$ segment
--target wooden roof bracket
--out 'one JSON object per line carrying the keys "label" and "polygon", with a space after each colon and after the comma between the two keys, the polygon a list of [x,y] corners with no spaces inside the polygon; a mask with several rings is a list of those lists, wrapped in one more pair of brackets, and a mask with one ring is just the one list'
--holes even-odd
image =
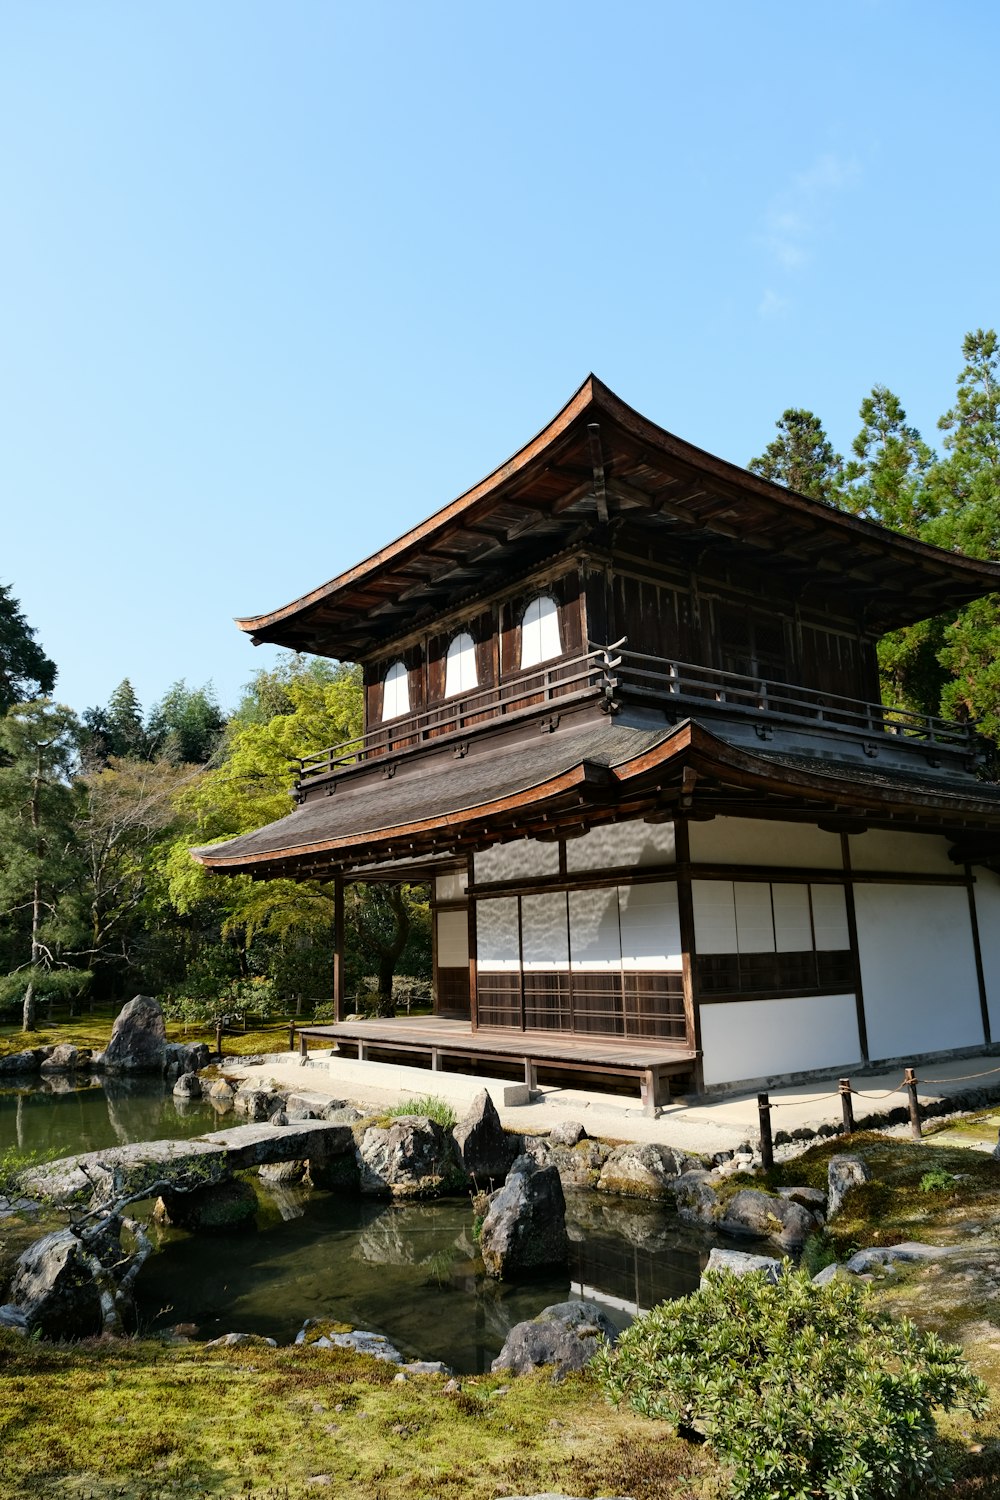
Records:
{"label": "wooden roof bracket", "polygon": [[587,429],[593,473],[594,491],[596,499],[598,521],[603,524],[608,522],[608,511],[604,463],[599,423],[589,423]]}

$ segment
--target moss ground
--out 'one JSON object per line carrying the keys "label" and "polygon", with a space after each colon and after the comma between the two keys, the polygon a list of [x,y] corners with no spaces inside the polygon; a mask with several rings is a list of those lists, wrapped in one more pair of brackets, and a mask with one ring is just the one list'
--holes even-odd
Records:
{"label": "moss ground", "polygon": [[[110,1037],[114,1017],[98,1013],[41,1025],[35,1031],[25,1032],[13,1024],[0,1027],[0,1056],[31,1048],[69,1043],[80,1048],[90,1048],[95,1051],[104,1050]],[[265,1030],[227,1032],[223,1040],[223,1057],[234,1057],[286,1050],[288,1043],[287,1026],[278,1027],[272,1026]],[[175,1042],[205,1042],[214,1050],[215,1040],[214,1029],[169,1023],[167,1027],[168,1040]]]}
{"label": "moss ground", "polygon": [[468,1500],[557,1488],[573,1494],[630,1494],[637,1500],[678,1500],[713,1493],[712,1465],[703,1452],[678,1441],[665,1426],[607,1408],[585,1375],[554,1386],[545,1375],[505,1383],[498,1375],[463,1379],[459,1393],[446,1395],[440,1377],[418,1377],[396,1385],[393,1368],[344,1351],[248,1346],[224,1351],[138,1342],[101,1342],[64,1349],[0,1336],[0,1496],[149,1499],[171,1496],[295,1497],[320,1494],[365,1496],[367,1500],[419,1499]]}

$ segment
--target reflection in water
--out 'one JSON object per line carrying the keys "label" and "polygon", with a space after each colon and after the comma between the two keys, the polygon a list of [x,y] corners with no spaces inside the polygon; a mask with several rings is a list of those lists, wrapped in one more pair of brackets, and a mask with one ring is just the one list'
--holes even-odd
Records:
{"label": "reflection in water", "polygon": [[174,1100],[170,1084],[160,1079],[130,1079],[81,1073],[77,1079],[70,1075],[59,1075],[0,1091],[0,1154],[12,1146],[24,1151],[61,1155],[97,1150],[142,1140],[191,1137],[220,1127],[212,1107],[203,1101]]}
{"label": "reflection in water", "polygon": [[[307,1317],[328,1318],[385,1334],[409,1357],[442,1360],[463,1373],[488,1369],[513,1325],[555,1302],[582,1295],[602,1303],[612,1320],[622,1326],[638,1308],[694,1290],[709,1253],[712,1237],[681,1226],[670,1209],[644,1204],[594,1202],[590,1195],[572,1195],[567,1209],[574,1254],[570,1268],[515,1285],[486,1278],[471,1233],[471,1210],[466,1200],[403,1206],[281,1186],[279,1207],[272,1204],[272,1189],[263,1190],[258,1226],[221,1236],[190,1236],[177,1231],[162,1231],[161,1252],[146,1263],[136,1287],[141,1321],[155,1329],[192,1321],[205,1338],[229,1331],[254,1331],[288,1344]],[[292,1199],[298,1201],[300,1217],[286,1217]]]}

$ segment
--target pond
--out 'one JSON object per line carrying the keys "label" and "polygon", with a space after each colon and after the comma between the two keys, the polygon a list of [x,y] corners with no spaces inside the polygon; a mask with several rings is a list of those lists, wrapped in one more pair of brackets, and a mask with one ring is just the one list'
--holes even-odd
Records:
{"label": "pond", "polygon": [[[146,1263],[135,1285],[140,1330],[161,1331],[179,1323],[194,1324],[201,1339],[232,1331],[260,1333],[289,1344],[307,1318],[329,1318],[386,1335],[408,1358],[441,1359],[461,1374],[489,1369],[512,1326],[557,1301],[580,1297],[597,1301],[620,1327],[639,1310],[694,1290],[717,1236],[682,1225],[671,1207],[584,1193],[567,1194],[567,1222],[571,1243],[570,1267],[523,1282],[499,1284],[485,1275],[472,1235],[472,1211],[468,1199],[402,1205],[255,1181],[260,1204],[256,1224],[222,1234],[194,1236],[178,1230],[157,1228],[159,1251]],[[183,1105],[161,1085],[110,1080],[76,1090],[54,1092],[43,1086],[0,1093],[0,1146],[66,1154],[135,1140],[196,1135],[220,1125],[209,1104]]]}

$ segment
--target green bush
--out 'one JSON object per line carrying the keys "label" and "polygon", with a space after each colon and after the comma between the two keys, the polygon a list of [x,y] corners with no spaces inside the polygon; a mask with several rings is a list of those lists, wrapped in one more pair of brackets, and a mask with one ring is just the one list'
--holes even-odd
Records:
{"label": "green bush", "polygon": [[604,1348],[592,1368],[609,1399],[674,1425],[683,1436],[705,1441],[730,1470],[733,1500],[886,1500],[946,1482],[937,1447],[933,1409],[963,1406],[979,1416],[986,1407],[986,1387],[967,1367],[960,1350],[881,1310],[871,1290],[838,1280],[820,1288],[786,1262],[776,1286],[761,1271],[741,1277],[714,1272],[694,1295],[656,1307],[626,1330],[616,1348]]}
{"label": "green bush", "polygon": [[954,1187],[957,1180],[953,1174],[942,1168],[935,1168],[921,1176],[920,1189],[924,1192],[946,1191]]}

